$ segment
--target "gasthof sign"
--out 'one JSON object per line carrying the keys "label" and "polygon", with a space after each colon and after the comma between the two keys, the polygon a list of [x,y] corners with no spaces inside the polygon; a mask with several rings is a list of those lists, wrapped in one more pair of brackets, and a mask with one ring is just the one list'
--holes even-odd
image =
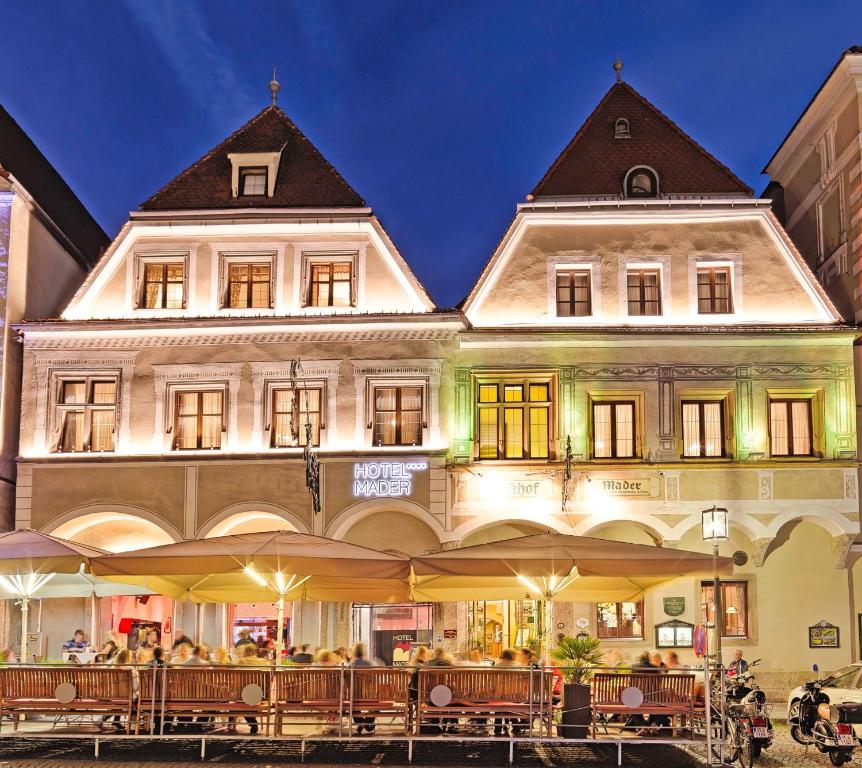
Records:
{"label": "gasthof sign", "polygon": [[353,471],[353,495],[357,497],[370,498],[410,496],[412,490],[413,473],[419,471],[428,469],[428,463],[424,461],[405,462],[399,461],[389,462],[366,462],[354,464]]}

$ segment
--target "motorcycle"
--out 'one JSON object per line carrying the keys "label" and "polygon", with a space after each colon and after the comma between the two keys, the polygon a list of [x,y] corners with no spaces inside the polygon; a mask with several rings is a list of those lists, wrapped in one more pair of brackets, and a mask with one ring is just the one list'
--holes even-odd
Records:
{"label": "motorcycle", "polygon": [[[768,714],[768,707],[765,693],[756,685],[754,673],[750,670],[759,663],[760,658],[749,664],[745,672],[726,677],[724,681],[724,696],[726,717],[724,730],[725,741],[724,752],[728,762],[739,760],[741,768],[750,768],[763,750],[771,745],[774,735],[774,729]],[[713,696],[721,697],[721,683],[717,680]]]}
{"label": "motorcycle", "polygon": [[797,743],[807,746],[813,744],[821,753],[828,753],[831,764],[839,767],[851,759],[854,751],[859,743],[854,733],[853,724],[862,722],[862,705],[849,703],[845,704],[830,705],[828,697],[822,690],[826,681],[816,680],[804,684],[802,697],[795,712],[791,712],[788,720],[791,736]]}

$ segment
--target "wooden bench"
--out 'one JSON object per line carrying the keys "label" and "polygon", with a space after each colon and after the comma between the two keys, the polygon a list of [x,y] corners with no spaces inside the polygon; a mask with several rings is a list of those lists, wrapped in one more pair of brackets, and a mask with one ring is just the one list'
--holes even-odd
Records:
{"label": "wooden bench", "polygon": [[[126,733],[129,733],[132,716],[133,694],[132,670],[126,668],[86,666],[7,666],[0,668],[0,716],[12,715],[13,729],[17,730],[19,714],[89,715],[95,717],[121,716],[125,718]],[[69,684],[74,687],[68,691],[74,698],[68,702],[57,699],[57,688],[62,684]]]}
{"label": "wooden bench", "polygon": [[348,706],[347,671],[342,667],[316,667],[297,666],[283,668],[276,671],[274,687],[275,735],[281,735],[286,716],[304,719],[317,718],[331,723],[335,721],[340,722]]}
{"label": "wooden bench", "polygon": [[[695,673],[642,672],[619,673],[595,673],[591,681],[592,732],[596,734],[596,718],[600,715],[644,715],[676,717],[686,716],[690,718],[695,710]],[[638,688],[643,694],[643,702],[637,707],[626,706],[622,700],[622,692],[627,688]]]}
{"label": "wooden bench", "polygon": [[408,719],[410,672],[405,668],[383,668],[361,667],[347,669],[348,705],[348,714],[351,720],[354,716],[369,717],[382,717],[402,718],[406,732]]}
{"label": "wooden bench", "polygon": [[[264,733],[270,732],[272,669],[268,666],[202,666],[179,665],[141,669],[135,733],[149,731],[149,719],[155,717],[154,732],[159,732],[158,719],[163,710],[166,718],[180,717],[187,718],[195,717],[212,718],[225,715],[233,718],[241,716],[263,719]],[[259,702],[246,703],[243,694],[249,685],[259,687],[262,694]]]}
{"label": "wooden bench", "polygon": [[[550,729],[552,718],[552,671],[519,667],[496,668],[450,668],[438,667],[419,669],[416,723],[417,733],[423,724],[434,723],[439,724],[448,719],[466,718],[483,721],[492,717],[525,720],[524,729],[532,729],[532,720],[538,717],[543,728]],[[451,691],[451,701],[443,706],[436,706],[431,700],[431,691],[438,686],[444,686]]]}

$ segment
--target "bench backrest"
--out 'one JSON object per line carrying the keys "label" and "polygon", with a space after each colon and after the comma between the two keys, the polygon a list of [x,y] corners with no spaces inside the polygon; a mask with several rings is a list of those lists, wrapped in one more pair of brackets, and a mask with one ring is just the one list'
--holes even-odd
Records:
{"label": "bench backrest", "polygon": [[45,666],[21,667],[9,666],[0,668],[0,691],[4,700],[25,699],[54,699],[56,687],[62,683],[71,683],[76,689],[76,699],[105,700],[123,700],[131,698],[132,688],[132,671],[127,668],[97,667],[71,665],[60,667]]}
{"label": "bench backrest", "polygon": [[516,703],[528,703],[532,697],[532,701],[538,701],[543,689],[545,700],[549,697],[552,680],[552,672],[546,669],[544,684],[541,679],[542,671],[537,669],[519,668],[493,668],[471,669],[421,668],[419,674],[419,698],[424,699],[430,695],[430,691],[438,685],[444,685],[452,691],[453,699],[478,703],[486,703],[492,701],[504,701]]}
{"label": "bench backrest", "polygon": [[387,701],[406,702],[408,695],[408,689],[410,674],[408,670],[404,668],[395,669],[377,668],[354,668],[346,672],[347,685],[350,685],[352,680],[353,699],[369,701]]}
{"label": "bench backrest", "polygon": [[275,675],[275,692],[276,700],[280,702],[326,701],[338,700],[345,697],[346,693],[345,689],[347,674],[343,668],[337,667],[315,668],[311,667],[297,666],[278,670]]}
{"label": "bench backrest", "polygon": [[593,676],[591,683],[592,700],[594,705],[621,705],[621,692],[628,687],[638,688],[643,692],[645,705],[673,700],[680,701],[689,701],[693,700],[695,675],[690,673],[634,672],[622,673],[598,673]]}
{"label": "bench backrest", "polygon": [[162,684],[166,685],[164,696],[166,702],[189,701],[205,703],[234,702],[242,701],[242,693],[245,686],[251,684],[259,686],[263,693],[262,702],[268,701],[270,693],[272,674],[269,667],[176,666],[154,670],[151,667],[140,671],[139,698],[143,702],[153,697],[153,676],[155,671],[157,681],[155,692],[158,701],[162,698]]}

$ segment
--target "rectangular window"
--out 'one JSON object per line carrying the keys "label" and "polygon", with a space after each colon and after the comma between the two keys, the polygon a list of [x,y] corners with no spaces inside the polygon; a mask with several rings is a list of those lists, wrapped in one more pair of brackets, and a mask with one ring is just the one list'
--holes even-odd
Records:
{"label": "rectangular window", "polygon": [[223,428],[223,391],[181,391],[176,394],[174,428],[175,432],[174,447],[179,450],[212,449],[220,448]]}
{"label": "rectangular window", "polygon": [[662,314],[661,293],[661,280],[659,271],[654,269],[627,270],[627,288],[628,316],[658,316]]}
{"label": "rectangular window", "polygon": [[60,434],[57,449],[63,452],[102,452],[114,450],[114,434],[116,415],[116,401],[117,383],[116,379],[103,379],[84,377],[80,379],[68,379],[61,381],[58,391],[57,417]]}
{"label": "rectangular window", "polygon": [[689,401],[682,403],[683,457],[720,457],[724,455],[724,401]]}
{"label": "rectangular window", "polygon": [[643,638],[643,602],[637,602],[609,602],[597,604],[597,635],[599,639],[630,638]]}
{"label": "rectangular window", "polygon": [[273,390],[271,437],[272,447],[288,447],[305,446],[307,442],[307,425],[311,423],[311,445],[320,446],[321,412],[321,388],[312,388],[293,390],[289,388]]}
{"label": "rectangular window", "polygon": [[732,312],[731,289],[731,273],[729,267],[719,268],[697,268],[697,282],[698,314],[727,314]]}
{"label": "rectangular window", "polygon": [[591,298],[591,272],[587,270],[561,270],[556,272],[556,304],[558,317],[583,317],[592,315]]}
{"label": "rectangular window", "polygon": [[769,405],[770,425],[770,443],[772,456],[813,456],[811,403],[811,399],[770,399]]}
{"label": "rectangular window", "polygon": [[598,402],[593,403],[593,458],[633,458],[635,454],[635,403],[630,401],[604,403]]}
{"label": "rectangular window", "polygon": [[353,263],[349,261],[337,262],[311,262],[310,267],[310,277],[309,281],[308,306],[319,307],[347,307],[355,305],[352,288],[352,273]]}
{"label": "rectangular window", "polygon": [[239,194],[242,196],[265,196],[267,193],[268,169],[265,167],[245,167],[239,169]]}
{"label": "rectangular window", "polygon": [[143,265],[144,272],[143,291],[141,305],[148,309],[182,309],[185,305],[185,269],[184,262],[150,262]]}
{"label": "rectangular window", "polygon": [[[722,637],[748,637],[747,608],[747,581],[721,581],[720,586],[720,593],[722,616]],[[714,582],[705,580],[701,585],[701,596],[702,618],[703,622],[715,626]]]}
{"label": "rectangular window", "polygon": [[843,241],[841,202],[840,189],[837,183],[821,202],[819,207],[821,236],[821,259],[826,259],[834,252]]}
{"label": "rectangular window", "polygon": [[546,459],[550,457],[551,431],[551,384],[547,381],[529,381],[514,383],[506,380],[499,382],[478,384],[477,425],[478,458],[483,459]]}
{"label": "rectangular window", "polygon": [[374,408],[373,437],[374,445],[382,446],[393,445],[421,445],[423,424],[422,414],[423,398],[422,386],[394,386],[392,387],[375,387],[373,392]]}
{"label": "rectangular window", "polygon": [[259,308],[271,308],[271,263],[240,263],[230,262],[228,266],[228,276],[227,307],[234,309]]}

